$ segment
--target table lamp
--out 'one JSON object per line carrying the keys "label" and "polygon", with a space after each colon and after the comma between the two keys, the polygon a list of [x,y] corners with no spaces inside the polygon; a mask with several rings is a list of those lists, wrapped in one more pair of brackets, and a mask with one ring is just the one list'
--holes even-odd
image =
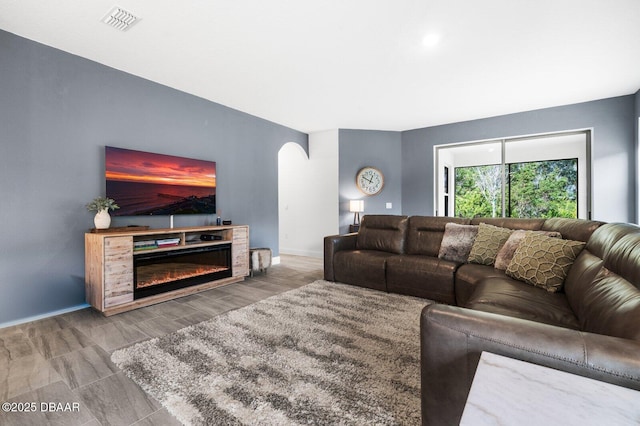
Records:
{"label": "table lamp", "polygon": [[350,200],[350,207],[349,211],[354,213],[354,225],[359,225],[360,223],[360,212],[364,212],[364,201],[362,200]]}

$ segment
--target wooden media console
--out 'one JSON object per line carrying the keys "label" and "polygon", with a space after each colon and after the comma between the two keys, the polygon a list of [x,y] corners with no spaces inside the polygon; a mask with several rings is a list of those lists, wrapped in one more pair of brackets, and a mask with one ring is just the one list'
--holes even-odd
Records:
{"label": "wooden media console", "polygon": [[[98,233],[85,233],[85,285],[87,302],[107,316],[154,304],[219,286],[244,280],[249,274],[249,227],[242,225],[213,226],[139,230]],[[148,295],[148,285],[145,281],[136,289],[137,274],[146,279],[149,271],[170,269],[169,273],[179,273],[186,267],[173,259],[192,256],[194,262],[204,262],[205,252],[221,252],[226,251],[224,255],[211,255],[215,258],[227,259],[225,263],[204,268],[196,268],[192,271],[185,271],[183,281],[175,285],[169,282],[156,294]],[[214,271],[212,276],[199,276],[199,269]],[[159,265],[155,267],[147,265],[154,258],[158,258]],[[145,262],[145,266],[136,266]],[[189,282],[195,276],[195,282]]]}

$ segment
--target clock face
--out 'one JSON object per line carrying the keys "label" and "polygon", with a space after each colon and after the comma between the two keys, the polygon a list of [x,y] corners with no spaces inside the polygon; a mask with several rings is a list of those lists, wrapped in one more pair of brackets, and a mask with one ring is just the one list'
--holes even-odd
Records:
{"label": "clock face", "polygon": [[384,178],[382,173],[378,169],[371,167],[364,167],[357,173],[356,180],[357,187],[366,195],[374,195],[378,193],[382,190],[384,183]]}

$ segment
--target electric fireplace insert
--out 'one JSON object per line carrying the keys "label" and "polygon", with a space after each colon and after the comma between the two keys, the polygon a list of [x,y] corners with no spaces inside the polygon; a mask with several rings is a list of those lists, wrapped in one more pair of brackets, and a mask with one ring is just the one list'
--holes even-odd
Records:
{"label": "electric fireplace insert", "polygon": [[174,290],[205,283],[232,276],[231,255],[231,243],[211,246],[145,253],[139,253],[134,256],[134,300]]}

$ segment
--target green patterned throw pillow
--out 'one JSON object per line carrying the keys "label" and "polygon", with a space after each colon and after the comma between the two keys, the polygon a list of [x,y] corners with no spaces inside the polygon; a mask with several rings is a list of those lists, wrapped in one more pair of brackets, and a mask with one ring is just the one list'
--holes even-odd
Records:
{"label": "green patterned throw pillow", "polygon": [[577,241],[560,239],[534,233],[527,233],[516,250],[510,263],[505,272],[508,276],[545,289],[550,292],[557,292],[562,288],[565,279],[575,259],[584,247],[585,243]]}
{"label": "green patterned throw pillow", "polygon": [[513,230],[505,228],[499,227],[484,223],[479,223],[478,233],[473,244],[468,260],[468,262],[486,265],[493,265],[500,249],[512,234]]}
{"label": "green patterned throw pillow", "polygon": [[556,238],[562,238],[562,236],[559,232],[553,231],[542,231],[520,230],[515,230],[509,237],[499,250],[495,260],[494,267],[500,270],[506,270],[521,242],[527,233],[535,233]]}

